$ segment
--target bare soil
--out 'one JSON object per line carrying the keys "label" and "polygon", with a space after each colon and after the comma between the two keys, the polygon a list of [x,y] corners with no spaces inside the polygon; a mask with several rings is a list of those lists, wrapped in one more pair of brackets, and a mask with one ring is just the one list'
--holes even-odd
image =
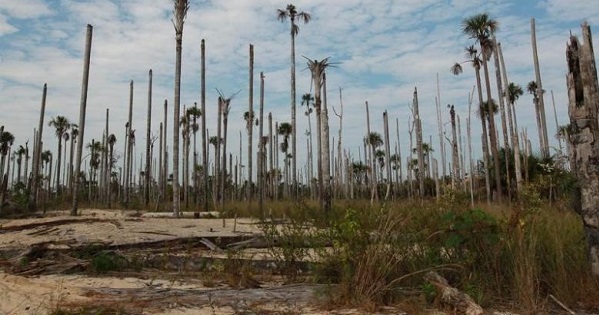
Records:
{"label": "bare soil", "polygon": [[[172,218],[153,215],[144,216],[133,212],[114,210],[84,209],[81,216],[72,217],[65,211],[52,212],[44,217],[0,221],[0,314],[48,314],[55,310],[86,310],[88,314],[104,310],[114,310],[128,314],[362,314],[360,310],[343,310],[327,311],[315,293],[326,289],[318,285],[303,283],[287,284],[279,277],[267,270],[272,261],[266,250],[245,250],[242,255],[232,257],[227,252],[209,249],[215,245],[222,249],[229,244],[251,239],[261,233],[257,222],[250,219]],[[90,258],[99,253],[128,259],[125,270],[94,273]],[[246,272],[243,268],[252,264],[259,264],[264,273]],[[389,309],[382,313],[402,313],[395,309]]]}

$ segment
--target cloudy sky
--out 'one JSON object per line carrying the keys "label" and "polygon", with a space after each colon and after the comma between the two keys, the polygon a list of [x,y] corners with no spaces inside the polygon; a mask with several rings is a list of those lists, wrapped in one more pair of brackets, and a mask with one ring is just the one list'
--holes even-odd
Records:
{"label": "cloudy sky", "polygon": [[[542,78],[545,90],[554,92],[559,124],[567,123],[565,46],[570,32],[580,34],[580,22],[587,20],[593,28],[599,25],[599,5],[596,0],[541,0],[537,1],[499,0],[374,0],[298,0],[294,4],[314,17],[310,24],[302,25],[296,41],[298,99],[310,89],[310,75],[303,56],[313,59],[329,58],[338,65],[327,72],[329,104],[339,110],[339,88],[343,88],[344,120],[344,144],[356,157],[366,131],[364,102],[369,101],[373,131],[382,132],[382,111],[388,110],[393,131],[398,118],[403,156],[409,152],[407,126],[414,87],[418,87],[425,140],[433,134],[433,149],[438,153],[435,99],[437,73],[439,77],[444,123],[450,119],[445,104],[454,104],[462,120],[464,138],[468,113],[468,95],[475,82],[473,69],[466,66],[462,75],[455,77],[449,71],[452,64],[463,59],[463,48],[473,41],[460,33],[460,23],[465,17],[487,11],[501,23],[497,38],[502,44],[509,80],[524,86],[534,78],[530,34],[530,18],[535,16]],[[37,127],[43,83],[48,83],[46,122],[56,115],[63,115],[76,123],[78,119],[86,23],[94,26],[85,140],[101,139],[106,108],[110,109],[112,130],[117,136],[117,148],[121,148],[128,108],[129,80],[135,81],[134,104],[134,123],[139,148],[145,144],[145,124],[148,99],[148,69],[154,72],[152,134],[158,134],[164,100],[173,101],[175,47],[171,0],[0,0],[0,124],[16,135],[16,145],[32,139],[33,128]],[[289,24],[276,21],[276,9],[286,7],[287,2],[268,0],[190,0],[190,8],[185,25],[183,42],[182,103],[189,106],[199,101],[200,40],[206,39],[207,69],[207,115],[211,132],[215,125],[217,88],[227,95],[240,91],[232,101],[229,135],[230,147],[234,154],[238,153],[240,132],[246,137],[242,116],[248,107],[248,44],[255,45],[255,106],[258,102],[259,71],[265,74],[265,112],[272,112],[275,121],[290,121],[289,88]],[[525,93],[517,104],[519,126],[528,129],[534,150],[539,150],[531,95]],[[307,119],[302,108],[298,107],[298,142],[299,160],[305,160]],[[546,93],[547,123],[552,144],[557,145],[551,97]],[[43,141],[51,148],[57,147],[53,131],[46,124]],[[480,125],[473,114],[473,131],[475,143],[479,143]],[[336,137],[339,121],[331,111],[331,134]],[[169,132],[172,136],[172,108],[169,108]]]}

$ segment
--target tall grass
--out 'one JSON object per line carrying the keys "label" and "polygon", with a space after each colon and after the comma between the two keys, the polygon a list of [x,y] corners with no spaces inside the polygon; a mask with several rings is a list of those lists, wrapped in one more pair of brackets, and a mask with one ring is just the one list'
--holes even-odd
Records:
{"label": "tall grass", "polygon": [[[287,215],[318,228],[316,234],[311,229],[310,239],[319,238],[319,243],[333,245],[316,251],[318,264],[313,274],[315,281],[331,285],[328,295],[332,304],[350,304],[373,309],[380,305],[393,304],[405,298],[405,293],[427,287],[421,276],[425,271],[436,269],[454,286],[470,295],[483,306],[510,301],[515,308],[532,313],[541,312],[550,307],[547,297],[551,294],[564,303],[582,308],[599,307],[599,283],[592,274],[586,256],[585,241],[581,220],[573,211],[561,210],[542,201],[534,186],[522,190],[520,201],[509,206],[470,209],[467,196],[450,191],[438,202],[413,203],[409,202],[391,203],[370,207],[367,202],[339,203],[327,220],[313,207],[301,204],[289,210]],[[296,229],[285,229],[281,233],[303,233]],[[427,292],[421,292],[423,302]]]}

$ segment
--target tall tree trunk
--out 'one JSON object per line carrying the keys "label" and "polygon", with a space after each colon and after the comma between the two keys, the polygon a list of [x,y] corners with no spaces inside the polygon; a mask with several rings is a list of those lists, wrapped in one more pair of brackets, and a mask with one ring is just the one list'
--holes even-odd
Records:
{"label": "tall tree trunk", "polygon": [[[507,111],[508,115],[508,119],[511,137],[511,148],[513,149],[514,161],[514,170],[516,181],[516,185],[515,194],[516,198],[520,190],[522,181],[521,164],[520,147],[517,127],[515,121],[516,117],[514,104],[507,102],[508,109]],[[508,85],[508,80],[507,73],[503,56],[501,43],[497,43],[497,53],[499,56],[501,68],[503,86],[506,91],[504,94],[504,97],[508,97],[507,91]]]}
{"label": "tall tree trunk", "polygon": [[459,182],[459,165],[458,148],[456,128],[456,117],[455,110],[453,105],[451,105],[450,110],[450,115],[452,131],[452,143],[451,141],[452,147],[452,189],[456,189]]}
{"label": "tall tree trunk", "polygon": [[[502,80],[499,57],[498,49],[496,48],[494,54],[494,63],[495,71],[496,79],[495,77],[498,94],[498,98],[500,113],[500,117],[502,128],[503,137],[504,143],[504,151],[506,182],[507,187],[508,197],[511,197],[511,186],[509,160],[509,145],[508,130],[506,121],[504,96],[505,94]],[[497,42],[494,36],[493,39],[493,45],[497,48]]]}
{"label": "tall tree trunk", "polygon": [[392,185],[392,177],[391,168],[390,155],[391,157],[390,150],[390,142],[389,131],[388,114],[386,110],[383,113],[384,130],[385,154],[385,158],[387,178],[387,190],[385,196],[385,200],[388,200]]}
{"label": "tall tree trunk", "polygon": [[273,150],[277,147],[273,145],[274,141],[273,136],[273,125],[272,114],[270,111],[268,115],[269,125],[269,190],[271,200],[273,199],[274,195],[274,186],[275,188],[274,182],[275,184],[274,177],[274,154]]}
{"label": "tall tree trunk", "polygon": [[[31,204],[36,208],[37,206],[37,200],[40,181],[39,179],[40,175],[39,173],[40,169],[41,157],[41,145],[43,130],[45,111],[47,91],[47,84],[44,84],[43,88],[41,105],[39,122],[37,134],[35,141],[35,146],[33,162],[32,175],[33,185],[32,183]],[[2,133],[0,131],[0,136]]]}
{"label": "tall tree trunk", "polygon": [[599,276],[599,119],[599,84],[593,48],[591,31],[589,26],[586,22],[582,24],[582,44],[576,36],[571,36],[566,52],[568,65],[567,84],[568,88],[570,125],[569,142],[571,146],[570,155],[570,163],[580,185],[580,203],[576,209],[581,215],[586,236],[588,253],[592,271],[595,276]]}
{"label": "tall tree trunk", "polygon": [[540,149],[544,157],[549,157],[549,147],[547,131],[545,110],[543,92],[539,63],[537,49],[536,36],[535,19],[531,17],[531,39],[533,51],[533,58],[535,70],[535,80],[537,84],[537,105],[539,109],[541,128],[542,139],[543,147]]}
{"label": "tall tree trunk", "polygon": [[168,200],[167,185],[169,175],[168,166],[167,150],[168,144],[167,146],[168,140],[168,122],[167,118],[168,106],[168,102],[166,98],[164,101],[164,111],[163,134],[163,149],[162,147],[163,153],[163,163],[162,168],[163,176],[161,186],[162,184],[162,191],[164,200]]}
{"label": "tall tree trunk", "polygon": [[370,148],[371,156],[369,165],[371,170],[371,206],[376,198],[378,200],[377,182],[376,169],[376,163],[374,155],[375,151],[375,146],[370,142],[371,130],[370,125],[369,106],[368,102],[365,102],[366,110],[367,134],[366,139],[368,144]]}
{"label": "tall tree trunk", "polygon": [[248,111],[250,120],[248,123],[248,176],[247,194],[248,204],[248,209],[251,209],[252,195],[252,177],[253,169],[252,167],[253,155],[252,151],[253,147],[253,123],[254,119],[253,110],[253,82],[254,60],[254,46],[250,43],[249,50],[249,107]]}
{"label": "tall tree trunk", "polygon": [[55,178],[56,186],[56,196],[58,197],[60,194],[60,176],[62,153],[62,132],[58,137],[58,144],[57,161],[56,174]]}
{"label": "tall tree trunk", "polygon": [[327,104],[326,73],[322,72],[322,81],[323,99],[321,115],[322,123],[321,122],[322,133],[321,152],[322,158],[323,180],[323,195],[322,199],[323,201],[322,208],[327,215],[330,213],[332,196],[330,179],[331,175],[330,168],[331,167],[330,160],[329,126],[329,122]]}
{"label": "tall tree trunk", "polygon": [[[296,140],[297,136],[296,117],[296,89],[295,48],[295,34],[293,30],[291,32],[291,100],[291,121],[292,129],[292,169],[293,195],[292,193],[293,198],[297,198],[297,191],[298,187],[297,178],[297,151]],[[294,17],[291,17],[291,24],[293,29],[294,23]]]}
{"label": "tall tree trunk", "polygon": [[[110,151],[108,150],[109,138],[110,134],[109,129],[109,110],[107,107],[106,112],[105,123],[106,145],[104,148],[105,161],[104,170],[104,188],[103,192],[105,197],[107,207],[110,203],[109,198],[110,183],[111,175],[111,167],[112,159],[111,161]],[[66,156],[66,150],[65,153]]]}
{"label": "tall tree trunk", "polygon": [[[339,118],[339,123],[338,142],[337,146],[338,158],[338,182],[341,181],[341,186],[344,187],[342,180],[344,172],[343,168],[342,149],[343,127],[343,106],[342,93],[342,89],[340,86],[339,90],[340,106],[340,113],[335,113]],[[344,188],[343,190],[345,199],[348,195],[347,190]],[[334,106],[333,109],[334,111]]]}
{"label": "tall tree trunk", "polygon": [[73,197],[73,203],[71,211],[71,216],[76,216],[78,213],[78,199],[79,175],[81,170],[81,166],[83,149],[83,143],[85,128],[85,122],[87,99],[88,85],[90,65],[91,51],[93,27],[88,24],[87,28],[83,72],[81,97],[80,104],[80,109],[78,141],[77,155],[75,172],[76,178],[74,182]]}
{"label": "tall tree trunk", "polygon": [[125,207],[128,208],[130,196],[131,172],[131,148],[132,125],[133,99],[134,83],[132,79],[130,82],[129,101],[129,110],[128,121],[126,131],[126,143],[125,162],[125,166],[124,170],[125,174],[124,178],[124,199]]}
{"label": "tall tree trunk", "polygon": [[149,205],[150,197],[151,171],[151,158],[150,154],[151,140],[151,125],[152,103],[152,69],[149,70],[148,97],[147,120],[146,141],[146,145],[145,172],[144,199],[144,203],[146,207]]}
{"label": "tall tree trunk", "polygon": [[442,168],[442,181],[444,181],[447,174],[446,167],[446,154],[444,138],[443,131],[443,124],[441,106],[440,90],[439,81],[439,76],[437,72],[436,83],[437,81],[437,95],[436,99],[437,115],[437,119],[438,133],[440,144],[440,149]]}
{"label": "tall tree trunk", "polygon": [[208,178],[209,174],[208,165],[208,147],[206,129],[206,109],[205,94],[206,90],[205,85],[205,74],[206,70],[205,65],[205,41],[206,40],[202,39],[201,44],[201,109],[202,117],[201,121],[202,127],[202,151],[203,173],[203,199],[204,211],[207,211],[208,207],[209,196],[208,191]]}
{"label": "tall tree trunk", "polygon": [[491,154],[493,157],[493,161],[494,165],[493,167],[495,178],[497,194],[497,201],[501,201],[503,192],[502,189],[501,179],[500,162],[498,151],[497,134],[494,115],[490,83],[487,56],[493,52],[491,51],[487,51],[487,49],[483,47],[483,67],[485,79],[485,83],[487,96],[487,117],[489,124],[489,134]]}
{"label": "tall tree trunk", "polygon": [[414,119],[416,131],[417,152],[418,156],[418,171],[419,189],[419,193],[421,200],[424,198],[424,177],[425,173],[424,166],[424,154],[423,147],[422,128],[421,119],[419,115],[419,111],[418,98],[417,88],[415,87],[413,94],[413,101]]}
{"label": "tall tree trunk", "polygon": [[[481,113],[482,137],[482,143],[484,166],[484,170],[486,193],[487,203],[491,203],[490,173],[490,162],[488,142],[488,134],[485,114]],[[480,73],[480,68],[478,65],[475,69],[476,75],[478,96],[479,98],[479,108],[482,108],[483,104],[482,86],[481,82]]]}
{"label": "tall tree trunk", "polygon": [[258,167],[259,175],[258,179],[259,189],[259,207],[260,213],[263,218],[264,215],[263,203],[264,195],[264,182],[265,150],[265,145],[267,145],[263,142],[264,124],[264,79],[265,77],[262,71],[260,74],[260,108],[259,113],[260,117],[259,134],[259,162]]}
{"label": "tall tree trunk", "polygon": [[180,114],[180,100],[182,51],[182,29],[176,31],[176,53],[175,72],[174,95],[174,101],[173,108],[174,106],[173,123],[173,178],[172,182],[173,190],[173,216],[177,217],[181,216],[180,203],[179,162],[180,162],[180,126],[179,122]]}

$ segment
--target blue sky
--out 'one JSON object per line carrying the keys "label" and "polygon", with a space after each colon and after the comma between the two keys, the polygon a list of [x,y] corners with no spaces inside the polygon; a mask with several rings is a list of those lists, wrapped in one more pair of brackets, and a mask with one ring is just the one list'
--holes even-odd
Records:
{"label": "blue sky", "polygon": [[[364,102],[369,101],[373,131],[382,132],[382,111],[388,110],[393,130],[395,119],[399,120],[402,155],[407,156],[409,108],[414,87],[418,87],[425,139],[433,134],[433,148],[438,155],[438,146],[435,105],[436,77],[439,73],[442,105],[453,103],[462,121],[462,132],[465,137],[469,93],[475,83],[473,70],[465,66],[463,75],[453,76],[448,70],[454,62],[462,59],[464,47],[473,42],[460,33],[460,21],[479,12],[488,12],[501,23],[496,39],[502,43],[509,80],[524,86],[534,78],[530,37],[530,18],[535,16],[542,78],[546,94],[547,123],[552,144],[556,145],[554,116],[549,92],[553,89],[560,124],[567,124],[565,46],[570,32],[580,34],[580,23],[586,19],[594,29],[599,23],[599,5],[596,0],[491,1],[465,0],[346,1],[298,0],[293,3],[301,10],[311,13],[314,19],[307,25],[302,24],[296,41],[298,98],[310,90],[310,76],[302,56],[317,59],[328,57],[338,65],[328,71],[329,105],[339,107],[338,87],[343,88],[344,118],[344,146],[356,156],[365,132]],[[55,115],[64,115],[72,121],[78,120],[83,47],[86,23],[93,24],[94,32],[85,142],[101,138],[106,107],[111,111],[111,127],[117,138],[117,148],[121,148],[127,111],[129,80],[135,80],[134,118],[138,147],[145,145],[145,126],[147,99],[147,71],[152,68],[154,73],[152,130],[157,135],[164,100],[173,101],[174,54],[174,32],[171,20],[172,1],[166,0],[93,0],[79,1],[57,0],[0,0],[0,124],[16,135],[16,145],[31,139],[38,117],[43,83],[48,83],[47,122]],[[190,105],[199,100],[199,47],[201,39],[206,39],[207,63],[207,117],[212,131],[215,125],[217,88],[228,95],[240,90],[232,102],[229,133],[232,153],[237,154],[240,130],[246,142],[245,128],[241,118],[248,105],[248,45],[255,44],[254,105],[258,104],[259,71],[265,72],[265,112],[272,112],[275,121],[290,121],[289,98],[289,24],[276,21],[276,9],[285,7],[287,2],[261,0],[191,1],[184,31],[182,104]],[[519,128],[528,128],[534,151],[538,148],[532,97],[525,93],[517,104]],[[305,160],[305,134],[308,124],[302,108],[298,107],[298,148],[300,161]],[[47,147],[55,151],[56,139],[47,125],[43,136]],[[479,147],[480,124],[472,114],[475,148]],[[338,120],[331,111],[331,135],[337,136]],[[443,110],[443,122],[449,121],[448,110]]]}

